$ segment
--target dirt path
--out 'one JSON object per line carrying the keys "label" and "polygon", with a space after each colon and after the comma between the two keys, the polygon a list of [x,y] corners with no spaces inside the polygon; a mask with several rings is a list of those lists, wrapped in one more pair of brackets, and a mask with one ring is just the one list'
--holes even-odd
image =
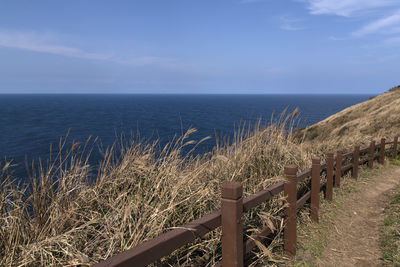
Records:
{"label": "dirt path", "polygon": [[359,191],[352,194],[344,201],[343,206],[338,213],[336,220],[333,227],[329,242],[322,255],[316,262],[319,266],[382,266],[380,259],[382,255],[379,246],[379,240],[380,230],[384,220],[383,211],[390,191],[400,184],[400,167],[389,167],[377,175],[366,181],[364,180]]}

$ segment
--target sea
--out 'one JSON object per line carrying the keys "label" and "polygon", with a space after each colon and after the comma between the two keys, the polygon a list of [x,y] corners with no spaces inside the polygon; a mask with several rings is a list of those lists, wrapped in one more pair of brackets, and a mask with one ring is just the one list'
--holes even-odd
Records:
{"label": "sea", "polygon": [[89,136],[97,139],[88,162],[95,168],[103,158],[105,148],[118,141],[131,139],[153,141],[158,139],[161,147],[190,128],[194,128],[198,130],[190,136],[189,140],[200,140],[205,137],[212,137],[196,148],[195,153],[202,153],[210,151],[216,143],[216,136],[231,139],[235,130],[244,123],[251,126],[261,118],[264,123],[270,121],[272,117],[277,118],[285,109],[289,112],[299,108],[298,128],[316,123],[345,108],[369,99],[372,95],[140,95],[130,94],[124,95],[98,94],[42,94],[24,95],[2,94],[0,98],[0,150],[1,162],[11,161],[13,175],[22,179],[26,178],[26,162],[46,162],[50,155],[50,144],[54,156],[61,138],[65,138],[68,132],[67,147],[73,141],[84,143]]}

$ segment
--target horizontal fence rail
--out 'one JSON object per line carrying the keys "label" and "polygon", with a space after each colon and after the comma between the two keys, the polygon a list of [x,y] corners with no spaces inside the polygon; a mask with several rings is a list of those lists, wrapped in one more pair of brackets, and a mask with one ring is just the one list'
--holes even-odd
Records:
{"label": "horizontal fence rail", "polygon": [[[122,253],[94,265],[95,267],[116,266],[146,266],[159,260],[185,245],[189,244],[208,233],[222,226],[222,261],[217,264],[226,267],[243,266],[245,257],[257,246],[257,242],[261,242],[274,233],[283,223],[284,227],[283,233],[284,249],[287,255],[292,256],[296,255],[297,242],[296,225],[296,212],[308,202],[310,202],[310,216],[313,221],[318,222],[320,193],[324,191],[326,200],[333,200],[333,187],[340,187],[340,181],[343,174],[351,171],[352,177],[357,179],[359,166],[366,164],[372,169],[376,158],[380,164],[384,164],[385,156],[397,158],[398,154],[398,139],[397,135],[391,143],[381,138],[379,145],[372,141],[368,147],[360,149],[356,144],[353,151],[346,153],[338,150],[336,154],[327,152],[327,161],[322,164],[318,158],[313,158],[312,167],[301,172],[297,172],[297,166],[291,165],[285,167],[286,180],[272,185],[267,188],[245,198],[242,197],[242,185],[237,182],[228,182],[223,184],[221,198],[221,209],[142,243]],[[243,235],[242,214],[283,193],[288,204],[280,218],[272,219],[271,223],[258,233],[253,235],[244,242]],[[310,178],[311,189],[298,197],[297,185],[306,181]],[[320,178],[324,172],[326,178]],[[390,145],[390,150],[385,149]]]}

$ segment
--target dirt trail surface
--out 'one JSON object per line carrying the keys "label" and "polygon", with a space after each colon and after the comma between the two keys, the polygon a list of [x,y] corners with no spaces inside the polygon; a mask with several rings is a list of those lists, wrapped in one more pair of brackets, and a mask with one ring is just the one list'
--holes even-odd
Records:
{"label": "dirt trail surface", "polygon": [[382,266],[381,258],[382,254],[379,247],[379,240],[381,227],[384,219],[383,211],[391,190],[400,184],[400,167],[390,167],[368,180],[364,180],[359,191],[353,193],[344,201],[343,206],[338,213],[328,244],[322,255],[317,261],[318,266]]}

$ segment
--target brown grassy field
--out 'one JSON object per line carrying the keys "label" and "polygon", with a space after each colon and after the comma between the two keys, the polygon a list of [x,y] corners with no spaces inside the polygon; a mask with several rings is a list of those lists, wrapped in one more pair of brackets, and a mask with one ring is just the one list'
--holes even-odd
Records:
{"label": "brown grassy field", "polygon": [[347,108],[331,116],[324,120],[296,133],[297,136],[305,139],[306,141],[316,143],[324,142],[327,140],[336,146],[347,147],[349,143],[360,142],[358,143],[367,144],[373,139],[379,141],[378,138],[386,138],[392,140],[394,136],[400,134],[400,87],[394,87],[383,94],[379,95],[359,104]]}
{"label": "brown grassy field", "polygon": [[[59,145],[62,152],[29,171],[32,180],[27,184],[17,184],[18,178],[10,174],[10,164],[3,161],[0,184],[0,266],[87,266],[121,252],[162,233],[218,209],[220,205],[220,186],[225,181],[241,181],[246,195],[252,194],[282,179],[284,165],[296,164],[300,170],[309,167],[313,156],[323,157],[328,150],[334,151],[339,148],[346,148],[347,143],[385,136],[391,139],[400,127],[399,116],[391,113],[399,109],[400,90],[393,90],[366,102],[349,108],[309,128],[292,133],[297,114],[283,115],[265,126],[260,125],[250,132],[245,126],[238,129],[232,143],[219,142],[212,152],[198,157],[190,153],[182,157],[182,149],[187,145],[202,142],[191,140],[190,135],[194,129],[174,140],[157,152],[158,144],[132,141],[116,145],[108,149],[98,170],[95,182],[88,182],[88,174],[91,167],[88,162],[91,147],[90,140],[85,144],[76,144],[67,148],[62,140]],[[184,265],[192,264],[210,266],[220,257],[220,231],[214,231],[194,244],[186,246],[157,264]],[[283,199],[263,204],[256,210],[245,215],[245,234],[249,235],[261,228],[282,209]],[[264,247],[257,255],[256,263],[278,260],[270,251],[279,250],[280,242],[278,238],[268,248]],[[115,150],[121,150],[122,155],[116,156]],[[346,125],[349,130],[341,130]],[[315,137],[313,131],[319,133]]]}

